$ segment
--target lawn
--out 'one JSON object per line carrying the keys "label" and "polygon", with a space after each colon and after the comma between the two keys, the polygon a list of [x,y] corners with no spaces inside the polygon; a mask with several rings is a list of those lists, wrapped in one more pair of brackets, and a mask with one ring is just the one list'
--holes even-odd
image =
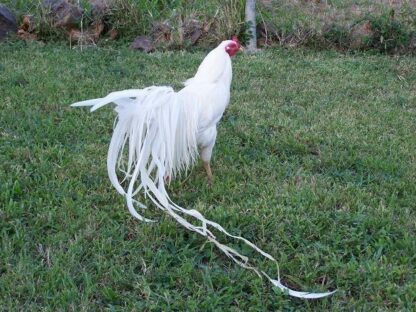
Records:
{"label": "lawn", "polygon": [[[209,187],[201,164],[169,187],[170,196],[182,206],[197,209],[235,234],[241,234],[278,259],[283,282],[298,290],[322,291],[338,289],[337,293],[328,299],[308,301],[291,298],[272,288],[268,282],[234,264],[213,246],[198,235],[187,231],[155,209],[147,215],[160,221],[151,225],[138,222],[130,216],[123,198],[110,186],[106,170],[106,156],[115,114],[109,107],[93,113],[68,106],[75,101],[102,96],[115,90],[167,84],[179,89],[182,81],[193,75],[206,52],[169,52],[146,55],[125,48],[71,49],[67,46],[18,42],[0,45],[0,310],[85,311],[89,310],[130,311],[246,311],[294,310],[315,311],[410,311],[416,300],[416,63],[414,58],[364,54],[348,55],[331,52],[279,49],[235,57],[231,102],[220,124],[213,162],[214,184]],[[275,267],[244,247],[228,242],[235,247],[257,259],[257,265],[276,277]]]}

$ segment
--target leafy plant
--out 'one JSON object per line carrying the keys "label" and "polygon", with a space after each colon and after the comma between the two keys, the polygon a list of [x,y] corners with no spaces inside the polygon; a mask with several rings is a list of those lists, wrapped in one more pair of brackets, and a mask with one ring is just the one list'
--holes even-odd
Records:
{"label": "leafy plant", "polygon": [[371,16],[367,17],[371,25],[374,34],[369,42],[369,46],[380,51],[389,53],[394,52],[398,50],[404,49],[408,47],[411,36],[412,33],[407,29],[405,25],[396,19],[394,15],[394,11],[392,11],[388,14],[384,14],[376,16]]}
{"label": "leafy plant", "polygon": [[325,39],[326,43],[335,47],[339,49],[348,49],[350,46],[350,42],[349,31],[347,27],[334,23],[333,23],[323,30],[323,38]]}

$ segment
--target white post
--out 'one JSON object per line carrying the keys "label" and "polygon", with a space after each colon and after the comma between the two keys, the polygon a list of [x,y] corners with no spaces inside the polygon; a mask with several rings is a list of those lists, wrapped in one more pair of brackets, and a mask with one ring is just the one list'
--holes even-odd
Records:
{"label": "white post", "polygon": [[249,23],[250,39],[246,48],[248,52],[255,52],[257,49],[256,21],[255,0],[246,0],[245,13],[245,19],[246,23]]}

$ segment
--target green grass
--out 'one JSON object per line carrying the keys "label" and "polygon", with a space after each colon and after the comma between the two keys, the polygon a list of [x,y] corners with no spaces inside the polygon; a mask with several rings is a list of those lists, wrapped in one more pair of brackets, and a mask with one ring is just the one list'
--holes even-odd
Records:
{"label": "green grass", "polygon": [[[70,108],[69,104],[79,100],[103,96],[110,91],[165,83],[179,89],[180,82],[193,75],[205,53],[171,52],[146,55],[123,48],[72,50],[65,46],[18,43],[2,44],[0,58],[0,310],[51,311],[61,310],[162,311],[266,311],[274,310],[337,311],[410,311],[416,299],[416,188],[416,99],[416,64],[413,58],[363,54],[349,55],[325,52],[270,50],[249,56],[240,54],[233,60],[234,74],[231,103],[221,122],[213,161],[214,185],[210,189],[200,165],[195,166],[186,182],[174,182],[169,191],[176,202],[186,207],[194,207],[235,234],[243,234],[279,260],[283,282],[297,289],[319,291],[339,289],[330,299],[306,301],[289,298],[250,272],[238,267],[202,238],[185,230],[157,211],[149,214],[161,221],[153,225],[137,222],[129,214],[124,201],[110,185],[106,171],[106,152],[111,135],[114,113],[109,108],[90,114],[87,110]],[[258,261],[258,265],[274,276],[276,272],[270,263]]]}

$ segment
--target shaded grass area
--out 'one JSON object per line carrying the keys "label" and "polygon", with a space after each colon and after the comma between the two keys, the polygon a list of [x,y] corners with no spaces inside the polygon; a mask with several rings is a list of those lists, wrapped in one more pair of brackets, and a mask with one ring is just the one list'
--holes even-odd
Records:
{"label": "shaded grass area", "polygon": [[415,15],[416,3],[405,0],[392,1],[384,0],[377,1],[359,0],[331,0],[327,1],[281,0],[265,0],[259,2],[263,3],[263,8],[259,10],[261,18],[260,28],[262,37],[259,41],[260,44],[271,45],[276,42],[281,46],[306,46],[320,49],[325,48],[332,48],[344,51],[350,51],[357,50],[361,51],[372,50],[390,54],[411,53],[415,52],[416,24]]}
{"label": "shaded grass area", "polygon": [[[116,36],[119,42],[130,42],[140,35],[150,35],[159,50],[174,50],[191,49],[195,45],[202,48],[215,46],[217,42],[237,35],[242,43],[246,43],[249,35],[247,31],[249,26],[245,21],[245,0],[177,1],[155,0],[112,0],[110,5],[99,14],[95,13],[94,6],[89,0],[67,1],[82,9],[82,16],[76,17],[73,24],[64,28],[56,27],[56,21],[43,0],[26,1],[22,0],[3,0],[2,3],[7,5],[17,16],[20,23],[25,15],[32,16],[33,35],[39,40],[48,41],[69,41],[85,46],[98,41],[104,42]],[[345,51],[364,51],[371,50],[391,54],[414,54],[416,46],[416,2],[408,0],[381,0],[377,1],[363,0],[261,0],[256,2],[258,45],[266,47],[278,45],[288,47],[300,46],[318,49],[335,49]],[[22,32],[21,37],[25,38],[29,34]],[[76,32],[69,32],[71,28]]]}
{"label": "shaded grass area", "polygon": [[[0,305],[7,310],[74,310],[107,309],[111,310],[184,311],[350,310],[410,310],[416,300],[415,255],[416,106],[415,100],[416,66],[413,58],[366,55],[348,55],[326,52],[271,50],[253,55],[239,55],[234,60],[234,77],[231,102],[220,125],[213,166],[215,181],[211,189],[207,186],[206,177],[199,164],[181,180],[172,184],[169,191],[176,203],[197,209],[235,234],[242,234],[279,259],[283,282],[297,289],[316,291],[340,289],[332,298],[316,301],[303,301],[290,298],[275,290],[252,273],[234,265],[213,247],[195,234],[186,231],[158,212],[149,211],[149,216],[161,220],[155,225],[139,223],[130,216],[123,200],[110,185],[106,172],[106,153],[111,135],[114,113],[107,108],[90,115],[86,110],[68,108],[70,103],[83,99],[104,96],[108,91],[167,84],[180,89],[180,82],[193,75],[205,53],[170,52],[145,55],[125,49],[73,50],[60,46],[15,43],[1,46],[0,59]],[[275,268],[259,259],[257,264],[274,276]],[[251,256],[258,257],[242,246],[233,245]]]}
{"label": "shaded grass area", "polygon": [[[245,0],[231,0],[223,1],[219,0],[203,1],[127,0],[112,0],[110,5],[102,13],[94,14],[94,5],[88,0],[80,1],[67,1],[83,9],[82,17],[69,28],[81,28],[81,22],[85,31],[90,24],[99,20],[105,25],[104,33],[111,29],[117,32],[117,38],[121,41],[126,41],[130,42],[139,35],[148,35],[153,34],[160,39],[164,37],[173,37],[162,41],[160,48],[167,46],[171,49],[188,48],[193,44],[183,38],[187,31],[193,31],[200,26],[205,29],[199,43],[200,47],[213,46],[219,41],[239,34],[244,31],[244,12]],[[33,31],[38,35],[38,39],[47,41],[68,40],[67,30],[55,26],[55,21],[49,7],[45,5],[43,0],[26,1],[20,0],[5,0],[1,1],[6,5],[22,20],[24,15],[31,14],[37,29]],[[186,26],[191,21],[198,21],[196,26]],[[165,31],[158,30],[157,25],[163,24]]]}

